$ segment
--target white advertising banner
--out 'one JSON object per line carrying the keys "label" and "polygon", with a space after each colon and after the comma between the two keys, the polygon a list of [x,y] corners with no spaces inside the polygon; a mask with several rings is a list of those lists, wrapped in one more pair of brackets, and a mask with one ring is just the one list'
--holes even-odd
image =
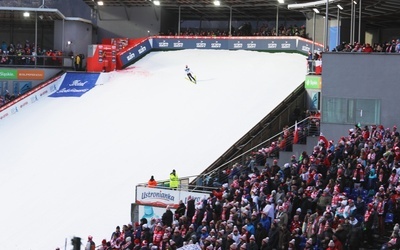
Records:
{"label": "white advertising banner", "polygon": [[0,110],[0,121],[10,117],[13,115],[17,114],[22,111],[41,100],[42,99],[47,97],[51,94],[55,92],[63,80],[66,74],[63,75],[50,80],[40,86],[29,91],[24,94],[19,98],[9,102],[2,106]]}
{"label": "white advertising banner", "polygon": [[136,199],[135,203],[142,205],[148,205],[158,207],[164,207],[169,206],[172,208],[178,208],[180,200],[186,204],[186,203],[190,195],[194,200],[195,198],[195,203],[198,203],[205,199],[209,198],[209,193],[202,193],[196,192],[182,191],[169,189],[165,189],[142,187],[137,186],[136,191]]}

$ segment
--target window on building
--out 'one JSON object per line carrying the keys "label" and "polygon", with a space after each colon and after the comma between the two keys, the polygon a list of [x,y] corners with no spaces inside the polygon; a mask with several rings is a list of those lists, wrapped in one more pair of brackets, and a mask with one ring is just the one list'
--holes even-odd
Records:
{"label": "window on building", "polygon": [[376,99],[350,99],[344,98],[326,97],[322,97],[322,121],[325,123],[348,124],[355,124],[359,123],[364,125],[367,124],[380,124],[380,116],[381,104],[380,100]]}

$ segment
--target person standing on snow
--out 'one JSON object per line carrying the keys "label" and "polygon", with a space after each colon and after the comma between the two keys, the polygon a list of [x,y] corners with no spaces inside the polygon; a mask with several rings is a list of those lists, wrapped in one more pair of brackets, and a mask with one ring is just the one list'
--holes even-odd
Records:
{"label": "person standing on snow", "polygon": [[194,78],[190,69],[188,66],[189,65],[186,65],[185,70],[186,73],[190,81],[196,83],[196,79]]}

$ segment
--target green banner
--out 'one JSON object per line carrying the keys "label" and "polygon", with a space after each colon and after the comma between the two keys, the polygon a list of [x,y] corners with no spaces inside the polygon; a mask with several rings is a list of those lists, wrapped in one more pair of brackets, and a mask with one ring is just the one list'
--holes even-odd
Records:
{"label": "green banner", "polygon": [[0,69],[0,79],[5,79],[16,80],[18,77],[17,70],[15,69]]}
{"label": "green banner", "polygon": [[305,81],[305,89],[321,89],[322,81],[322,80],[321,76],[307,75]]}

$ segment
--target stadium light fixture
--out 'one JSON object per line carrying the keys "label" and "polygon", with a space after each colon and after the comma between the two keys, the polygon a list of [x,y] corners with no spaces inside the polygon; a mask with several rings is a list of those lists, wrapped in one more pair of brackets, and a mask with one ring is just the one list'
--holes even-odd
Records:
{"label": "stadium light fixture", "polygon": [[28,12],[24,12],[23,15],[25,17],[29,17],[30,15],[30,13]]}
{"label": "stadium light fixture", "polygon": [[298,9],[307,8],[316,7],[322,5],[326,5],[327,2],[330,3],[338,2],[340,0],[321,0],[317,1],[305,3],[297,4],[290,4],[286,7],[289,9]]}
{"label": "stadium light fixture", "polygon": [[96,3],[100,6],[103,6],[104,4],[104,2],[103,1],[99,1]]}
{"label": "stadium light fixture", "polygon": [[284,2],[284,0],[278,0],[278,3],[283,4]]}
{"label": "stadium light fixture", "polygon": [[339,4],[336,6],[341,10],[343,10],[343,7]]}
{"label": "stadium light fixture", "polygon": [[316,8],[313,8],[313,11],[318,14],[321,12]]}
{"label": "stadium light fixture", "polygon": [[152,2],[155,4],[153,5],[159,6],[160,5],[160,1],[156,0]]}
{"label": "stadium light fixture", "polygon": [[219,0],[215,0],[214,3],[215,6],[220,6],[220,1]]}

